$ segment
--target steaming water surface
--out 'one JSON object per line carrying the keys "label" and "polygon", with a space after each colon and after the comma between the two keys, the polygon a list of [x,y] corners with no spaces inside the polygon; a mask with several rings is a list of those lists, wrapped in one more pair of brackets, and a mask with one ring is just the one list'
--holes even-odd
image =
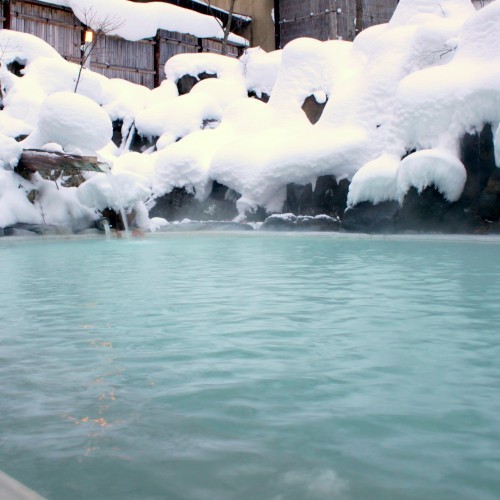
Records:
{"label": "steaming water surface", "polygon": [[141,242],[83,240],[0,243],[0,468],[50,499],[106,498],[231,499],[495,499],[500,497],[500,242],[249,235],[197,235],[152,238]]}

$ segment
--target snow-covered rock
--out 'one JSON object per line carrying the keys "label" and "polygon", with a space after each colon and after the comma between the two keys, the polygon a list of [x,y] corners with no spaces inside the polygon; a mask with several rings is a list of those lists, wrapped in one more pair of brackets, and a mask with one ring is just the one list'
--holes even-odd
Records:
{"label": "snow-covered rock", "polygon": [[53,143],[60,144],[65,152],[72,153],[79,152],[83,154],[93,154],[105,146],[110,141],[112,134],[112,125],[108,114],[94,101],[84,96],[68,92],[58,92],[51,95],[44,100],[41,106],[36,131],[22,143],[24,147],[33,148],[38,148],[47,143]]}

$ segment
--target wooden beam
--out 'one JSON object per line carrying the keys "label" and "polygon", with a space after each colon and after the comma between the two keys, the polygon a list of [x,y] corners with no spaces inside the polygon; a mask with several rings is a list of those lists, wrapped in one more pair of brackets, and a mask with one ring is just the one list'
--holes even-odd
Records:
{"label": "wooden beam", "polygon": [[355,36],[360,33],[363,29],[363,0],[356,0],[356,31]]}
{"label": "wooden beam", "polygon": [[155,88],[160,86],[161,82],[161,39],[158,31],[155,37],[154,54],[154,84],[153,84]]}
{"label": "wooden beam", "polygon": [[11,29],[11,7],[10,2],[8,2],[4,4],[4,29]]}
{"label": "wooden beam", "polygon": [[[47,8],[48,7],[52,9],[68,12],[69,13],[73,13],[72,9],[69,7],[65,7],[61,5],[57,5],[49,4],[35,0],[22,0],[22,3],[27,3],[38,6]],[[11,3],[16,4],[15,0]]]}
{"label": "wooden beam", "polygon": [[21,170],[26,170],[32,173],[36,172],[40,170],[44,171],[57,169],[66,170],[82,170],[99,172],[103,172],[96,157],[92,156],[80,156],[54,152],[50,152],[34,149],[28,149],[23,151],[17,168]]}
{"label": "wooden beam", "polygon": [[97,68],[115,70],[126,71],[126,72],[142,74],[147,74],[154,75],[155,71],[151,70],[147,70],[129,67],[120,66],[114,65],[110,65],[101,63],[93,62],[92,60],[92,65],[91,63],[92,68]]}

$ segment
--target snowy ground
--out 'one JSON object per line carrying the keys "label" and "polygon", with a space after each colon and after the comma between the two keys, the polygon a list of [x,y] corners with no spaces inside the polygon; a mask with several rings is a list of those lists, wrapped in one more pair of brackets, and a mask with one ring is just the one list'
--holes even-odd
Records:
{"label": "snowy ground", "polygon": [[[435,186],[449,202],[459,199],[467,177],[459,155],[459,138],[466,132],[480,130],[486,122],[492,124],[497,165],[500,165],[500,0],[476,12],[469,0],[401,0],[391,21],[363,31],[354,42],[336,41],[321,42],[304,38],[293,41],[281,51],[266,53],[258,48],[248,49],[240,61],[212,54],[183,54],[168,60],[165,70],[167,78],[159,88],[152,90],[84,70],[77,94],[73,93],[79,67],[62,59],[51,47],[33,36],[4,30],[0,32],[2,62],[0,70],[4,109],[0,113],[0,227],[21,223],[63,224],[75,228],[89,227],[105,207],[119,208],[116,194],[105,174],[85,173],[86,181],[78,187],[65,188],[36,175],[29,182],[13,172],[24,147],[98,156],[109,165],[126,210],[135,212],[137,225],[152,230],[160,223],[150,221],[146,204],[177,187],[184,187],[202,201],[209,195],[214,180],[241,195],[237,203],[240,217],[260,206],[271,212],[281,212],[288,183],[314,184],[320,175],[352,180],[347,204],[401,200],[409,189]],[[204,72],[218,75],[198,83],[190,93],[178,96],[177,80],[186,74],[195,76]],[[311,125],[301,107],[307,97],[326,104],[319,122]],[[129,151],[130,133],[135,131],[143,137],[154,138],[155,146],[141,153]],[[122,121],[123,143],[117,147],[111,140],[113,122]],[[7,65],[14,60],[26,65],[21,78],[9,72]],[[271,95],[268,103],[247,96]],[[27,198],[27,193],[37,191],[34,201]]]}

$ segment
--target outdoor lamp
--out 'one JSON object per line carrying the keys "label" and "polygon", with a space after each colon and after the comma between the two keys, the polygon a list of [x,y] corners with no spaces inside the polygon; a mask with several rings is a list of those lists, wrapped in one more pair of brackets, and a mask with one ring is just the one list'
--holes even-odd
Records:
{"label": "outdoor lamp", "polygon": [[90,29],[86,29],[88,30],[85,30],[84,40],[85,44],[93,42],[94,34],[92,30]]}

